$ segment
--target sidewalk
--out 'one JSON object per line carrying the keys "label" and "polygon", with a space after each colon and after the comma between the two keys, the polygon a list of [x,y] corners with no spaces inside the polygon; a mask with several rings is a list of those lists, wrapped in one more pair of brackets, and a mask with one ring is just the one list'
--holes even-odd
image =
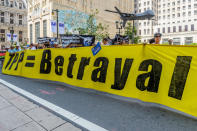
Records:
{"label": "sidewalk", "polygon": [[37,106],[39,105],[34,104],[27,99],[14,92],[7,87],[1,84],[0,85],[0,131],[80,131],[82,130],[74,126],[70,123],[64,120],[49,112],[45,109],[42,107]]}

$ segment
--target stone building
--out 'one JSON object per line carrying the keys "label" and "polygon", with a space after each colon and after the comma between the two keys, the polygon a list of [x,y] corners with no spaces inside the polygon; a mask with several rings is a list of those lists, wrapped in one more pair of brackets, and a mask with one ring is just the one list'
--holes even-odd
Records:
{"label": "stone building", "polygon": [[158,32],[162,33],[162,43],[168,43],[168,40],[171,39],[173,40],[173,44],[178,45],[185,45],[183,44],[189,45],[193,43],[197,43],[197,0],[135,0],[135,12],[140,13],[145,11],[148,9],[154,10],[155,14],[155,18],[152,20],[139,21],[135,23],[138,27],[138,35],[142,37],[142,42],[148,42],[148,40],[152,38],[154,33]]}
{"label": "stone building", "polygon": [[0,0],[0,48],[4,48],[5,46],[9,46],[12,42],[8,40],[7,35],[9,32],[11,35],[11,41],[13,37],[12,33],[17,35],[17,37],[16,41],[20,43],[24,43],[28,41],[27,36],[27,4],[25,0]]}
{"label": "stone building", "polygon": [[109,25],[109,28],[108,33],[109,31],[111,37],[115,35],[117,31],[115,21],[119,21],[121,17],[117,14],[110,13],[105,11],[106,9],[113,10],[114,10],[114,6],[117,6],[121,11],[126,12],[133,12],[133,8],[134,4],[133,5],[133,0],[28,0],[28,38],[30,39],[30,43],[36,43],[38,37],[46,37],[44,36],[51,37],[55,37],[56,35],[57,34],[51,32],[51,20],[56,20],[56,15],[58,14],[52,15],[52,10],[56,9],[61,10],[70,10],[78,12],[82,12],[86,14],[91,14],[93,9],[94,10],[98,9],[100,13],[96,16],[96,20],[98,24],[100,22],[106,25]]}

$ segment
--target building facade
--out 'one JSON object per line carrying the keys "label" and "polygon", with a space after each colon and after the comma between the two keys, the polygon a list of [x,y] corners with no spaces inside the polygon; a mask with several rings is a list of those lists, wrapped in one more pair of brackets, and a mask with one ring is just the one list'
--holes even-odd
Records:
{"label": "building facade", "polygon": [[[15,34],[17,35],[17,39],[16,41],[20,43],[24,43],[28,41],[27,36],[27,4],[25,0],[0,0],[0,48],[2,49],[11,44],[12,42],[8,40],[7,34],[9,33],[11,34]],[[12,35],[11,37],[13,38]]]}
{"label": "building facade", "polygon": [[110,36],[113,36],[117,33],[115,21],[120,20],[120,16],[117,14],[110,13],[105,11],[106,9],[110,10],[114,10],[114,6],[117,6],[121,11],[126,12],[132,12],[134,8],[133,7],[133,0],[28,0],[28,38],[30,39],[30,43],[36,43],[38,37],[46,37],[44,36],[51,37],[56,37],[56,34],[51,32],[51,21],[54,20],[56,21],[56,15],[58,14],[53,15],[51,10],[59,9],[57,10],[64,11],[68,11],[83,12],[83,13],[88,15],[88,14],[92,13],[92,11],[97,9],[99,12],[96,16],[96,22],[98,23],[102,23],[106,25],[109,25],[108,31],[110,34]]}
{"label": "building facade", "polygon": [[[153,20],[145,21],[139,21],[135,24],[138,26],[138,35],[140,35],[142,39],[140,40],[143,42],[148,42],[148,40],[152,38],[154,33],[158,32],[162,33],[162,43],[167,43],[169,39],[173,39],[173,44],[178,45],[184,45],[184,44],[188,45],[192,43],[197,43],[197,0],[136,0],[135,3],[135,8],[136,12],[142,12],[148,9],[153,9],[156,15],[154,19]],[[151,33],[150,30],[154,30]]]}

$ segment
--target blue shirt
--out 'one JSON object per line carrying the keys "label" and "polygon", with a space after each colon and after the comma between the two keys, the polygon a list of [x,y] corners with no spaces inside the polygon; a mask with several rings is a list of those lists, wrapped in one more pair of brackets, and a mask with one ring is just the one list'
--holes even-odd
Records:
{"label": "blue shirt", "polygon": [[8,52],[11,53],[15,53],[15,49],[9,49]]}

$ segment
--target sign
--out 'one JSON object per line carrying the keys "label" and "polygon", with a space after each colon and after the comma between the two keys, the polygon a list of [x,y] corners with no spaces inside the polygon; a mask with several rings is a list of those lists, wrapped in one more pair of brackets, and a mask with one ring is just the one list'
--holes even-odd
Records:
{"label": "sign", "polygon": [[16,42],[17,42],[18,37],[17,34],[13,34],[13,41]]}
{"label": "sign", "polygon": [[97,55],[100,50],[101,50],[101,46],[99,41],[96,46],[92,48],[92,52],[95,57],[96,53]]}
{"label": "sign", "polygon": [[92,46],[93,43],[94,45],[95,40],[95,36],[89,35],[79,35],[80,39],[81,37],[81,41],[83,44],[83,46]]}
{"label": "sign", "polygon": [[39,37],[38,40],[38,44],[43,44],[49,42],[50,42],[50,38],[48,37]]}
{"label": "sign", "polygon": [[53,33],[57,33],[57,23],[55,21],[51,21],[51,30]]}
{"label": "sign", "polygon": [[11,33],[7,33],[7,41],[11,41]]}
{"label": "sign", "polygon": [[64,34],[65,32],[64,28],[64,24],[65,23],[59,22],[59,34]]}
{"label": "sign", "polygon": [[11,56],[7,52],[2,71],[5,74],[25,77],[30,78],[41,79],[64,82],[70,85],[85,88],[96,90],[130,98],[138,99],[145,102],[157,103],[191,115],[197,117],[197,106],[196,102],[197,96],[197,79],[196,81],[197,67],[196,65],[197,61],[197,47],[191,46],[142,45],[133,45],[129,46],[103,46],[99,53],[95,56],[92,55],[91,47],[81,48],[76,48],[42,49],[33,51],[29,50],[18,52]]}
{"label": "sign", "polygon": [[83,46],[92,46],[92,45],[95,41],[95,36],[87,35],[60,35],[61,40],[62,44],[62,45],[67,46],[71,44],[73,44]]}

